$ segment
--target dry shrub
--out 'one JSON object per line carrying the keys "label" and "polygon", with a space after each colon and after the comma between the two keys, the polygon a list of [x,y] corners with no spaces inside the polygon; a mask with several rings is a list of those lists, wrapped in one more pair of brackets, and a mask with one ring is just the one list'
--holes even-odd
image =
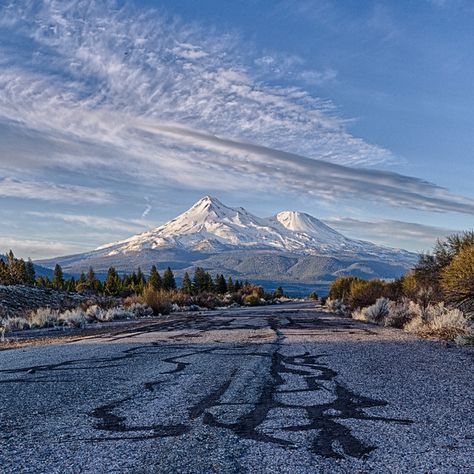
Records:
{"label": "dry shrub", "polygon": [[362,309],[358,309],[352,312],[352,318],[354,319],[366,321],[378,324],[382,323],[389,314],[390,310],[390,302],[387,298],[381,297],[372,305]]}
{"label": "dry shrub", "polygon": [[4,332],[9,332],[22,330],[31,328],[29,322],[25,318],[19,317],[12,317],[10,318],[6,318],[2,320],[0,326]]}
{"label": "dry shrub", "polygon": [[415,311],[412,307],[413,303],[404,298],[397,302],[391,301],[389,307],[389,311],[388,315],[384,318],[383,322],[384,326],[388,327],[392,327],[396,328],[401,329],[413,319],[415,315]]}
{"label": "dry shrub", "polygon": [[157,290],[150,286],[147,286],[144,290],[141,296],[141,302],[146,305],[150,307],[155,315],[164,314],[169,314],[171,311],[173,302],[169,292],[162,290]]}
{"label": "dry shrub", "polygon": [[28,319],[31,328],[37,328],[54,327],[58,325],[59,315],[59,311],[48,308],[38,308],[30,313],[27,319]]}
{"label": "dry shrub", "polygon": [[245,305],[252,306],[256,306],[261,304],[261,300],[260,299],[257,295],[253,294],[248,294],[250,295],[245,295],[243,298],[243,302]]}
{"label": "dry shrub", "polygon": [[381,280],[371,280],[367,281],[359,280],[353,282],[351,286],[350,294],[347,300],[350,307],[354,309],[358,308],[362,308],[374,305],[378,299],[384,297],[386,286]]}
{"label": "dry shrub", "polygon": [[193,297],[193,303],[200,307],[208,308],[209,309],[213,309],[221,305],[223,303],[222,302],[215,294],[211,293],[201,293]]}
{"label": "dry shrub", "polygon": [[474,327],[470,327],[468,331],[465,334],[457,335],[454,340],[455,343],[460,346],[474,346]]}
{"label": "dry shrub", "polygon": [[468,335],[471,330],[471,326],[467,317],[459,310],[446,307],[443,302],[436,305],[430,305],[424,310],[418,305],[414,306],[416,309],[415,317],[404,327],[406,331],[415,333],[422,336],[433,337],[445,340],[454,340],[458,336]]}

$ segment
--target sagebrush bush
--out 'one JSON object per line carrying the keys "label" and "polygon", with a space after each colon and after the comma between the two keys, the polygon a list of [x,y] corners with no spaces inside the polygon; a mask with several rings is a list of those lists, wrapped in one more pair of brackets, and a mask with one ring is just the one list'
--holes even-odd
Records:
{"label": "sagebrush bush", "polygon": [[456,336],[454,340],[455,343],[460,346],[474,346],[474,327],[471,326],[465,334],[461,334]]}
{"label": "sagebrush bush", "polygon": [[347,315],[351,314],[350,313],[348,307],[344,304],[343,300],[339,299],[332,299],[328,297],[325,303],[325,307],[332,311],[334,311],[340,314]]}
{"label": "sagebrush bush", "polygon": [[446,340],[453,340],[458,336],[466,335],[470,330],[470,323],[468,318],[460,310],[446,307],[443,302],[423,308],[416,304],[412,304],[411,308],[415,316],[405,325],[404,329],[409,332],[424,336],[428,336]]}
{"label": "sagebrush bush", "polygon": [[389,305],[389,310],[386,316],[383,321],[384,326],[388,327],[392,327],[400,329],[404,328],[414,317],[415,313],[409,300],[404,298],[399,301],[391,301]]}
{"label": "sagebrush bush", "polygon": [[31,328],[37,328],[54,327],[58,325],[59,311],[49,308],[38,308],[30,313],[27,319],[28,319]]}
{"label": "sagebrush bush", "polygon": [[7,318],[3,319],[0,323],[0,326],[3,327],[4,332],[9,332],[22,330],[27,329],[29,329],[30,325],[28,321],[24,318],[20,317],[9,317],[11,318]]}
{"label": "sagebrush bush", "polygon": [[387,298],[381,297],[372,305],[364,308],[355,310],[352,314],[353,319],[362,320],[379,324],[389,315],[390,307],[390,302]]}
{"label": "sagebrush bush", "polygon": [[87,314],[80,308],[75,308],[77,309],[67,310],[63,312],[58,315],[58,325],[79,328],[84,328],[88,320]]}

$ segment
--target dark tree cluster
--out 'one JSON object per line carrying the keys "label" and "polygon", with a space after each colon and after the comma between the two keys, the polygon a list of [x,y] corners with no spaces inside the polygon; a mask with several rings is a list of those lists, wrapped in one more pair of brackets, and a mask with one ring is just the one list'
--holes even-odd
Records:
{"label": "dark tree cluster", "polygon": [[[78,279],[71,277],[66,278],[60,265],[56,263],[51,280],[48,276],[40,276],[36,278],[34,266],[30,258],[26,262],[22,259],[17,259],[11,250],[4,259],[0,258],[0,284],[5,285],[28,284],[65,291],[108,295],[113,296],[136,294],[142,294],[147,285],[157,291],[169,291],[177,289],[176,279],[171,268],[167,267],[161,276],[155,264],[151,267],[148,277],[144,274],[140,268],[130,274],[119,274],[113,266],[109,268],[104,282],[98,279],[92,267],[86,272],[82,272]],[[191,280],[189,273],[185,273],[182,281],[181,292],[190,295],[196,295],[204,292],[219,294],[231,293],[240,291],[248,282],[234,281],[230,276],[227,280],[223,274],[217,274],[214,278],[202,268],[197,267]]]}
{"label": "dark tree cluster", "polygon": [[31,285],[35,284],[35,270],[32,262],[29,258],[26,262],[22,259],[17,259],[11,250],[10,250],[4,259],[0,257],[0,284],[5,285],[27,284]]}

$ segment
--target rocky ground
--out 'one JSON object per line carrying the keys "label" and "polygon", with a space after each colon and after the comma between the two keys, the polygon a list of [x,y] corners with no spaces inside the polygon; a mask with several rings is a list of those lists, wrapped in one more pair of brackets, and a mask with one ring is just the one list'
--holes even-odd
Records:
{"label": "rocky ground", "polygon": [[415,338],[398,330],[371,326],[325,312],[306,303],[256,308],[248,308],[190,315],[174,315],[170,319],[109,331],[62,344],[53,344],[0,352],[0,464],[2,473],[81,473],[85,472],[180,473],[473,473],[474,425],[472,414],[474,387],[473,350]]}
{"label": "rocky ground", "polygon": [[90,296],[43,288],[20,285],[4,286],[0,284],[0,318],[4,317],[23,316],[30,311],[39,308],[47,307],[55,309],[70,309],[90,299]]}

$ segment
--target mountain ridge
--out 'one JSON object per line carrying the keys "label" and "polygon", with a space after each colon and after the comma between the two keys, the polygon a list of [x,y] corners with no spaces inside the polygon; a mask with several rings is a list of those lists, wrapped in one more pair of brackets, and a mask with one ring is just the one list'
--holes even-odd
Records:
{"label": "mountain ridge", "polygon": [[[86,270],[90,264],[97,272],[105,271],[108,266],[113,266],[122,271],[130,271],[140,266],[145,270],[154,263],[169,265],[180,273],[199,265],[212,271],[221,272],[225,269],[236,276],[261,280],[270,279],[298,279],[291,268],[305,268],[301,279],[306,282],[316,281],[324,276],[325,281],[335,278],[340,272],[344,273],[392,278],[406,271],[416,260],[416,255],[404,250],[380,246],[366,241],[351,239],[338,232],[311,215],[297,211],[282,211],[273,216],[264,218],[258,217],[241,207],[228,207],[216,198],[204,196],[186,211],[162,225],[126,239],[106,244],[86,253],[44,260],[38,262],[48,267],[60,263],[66,271],[74,273]],[[331,261],[331,272],[322,274],[318,269],[326,266],[325,261]],[[272,266],[278,267],[283,260],[285,270],[281,270],[272,277]],[[254,266],[254,261],[261,261],[261,269]],[[229,268],[228,261],[233,261],[235,268]]]}

